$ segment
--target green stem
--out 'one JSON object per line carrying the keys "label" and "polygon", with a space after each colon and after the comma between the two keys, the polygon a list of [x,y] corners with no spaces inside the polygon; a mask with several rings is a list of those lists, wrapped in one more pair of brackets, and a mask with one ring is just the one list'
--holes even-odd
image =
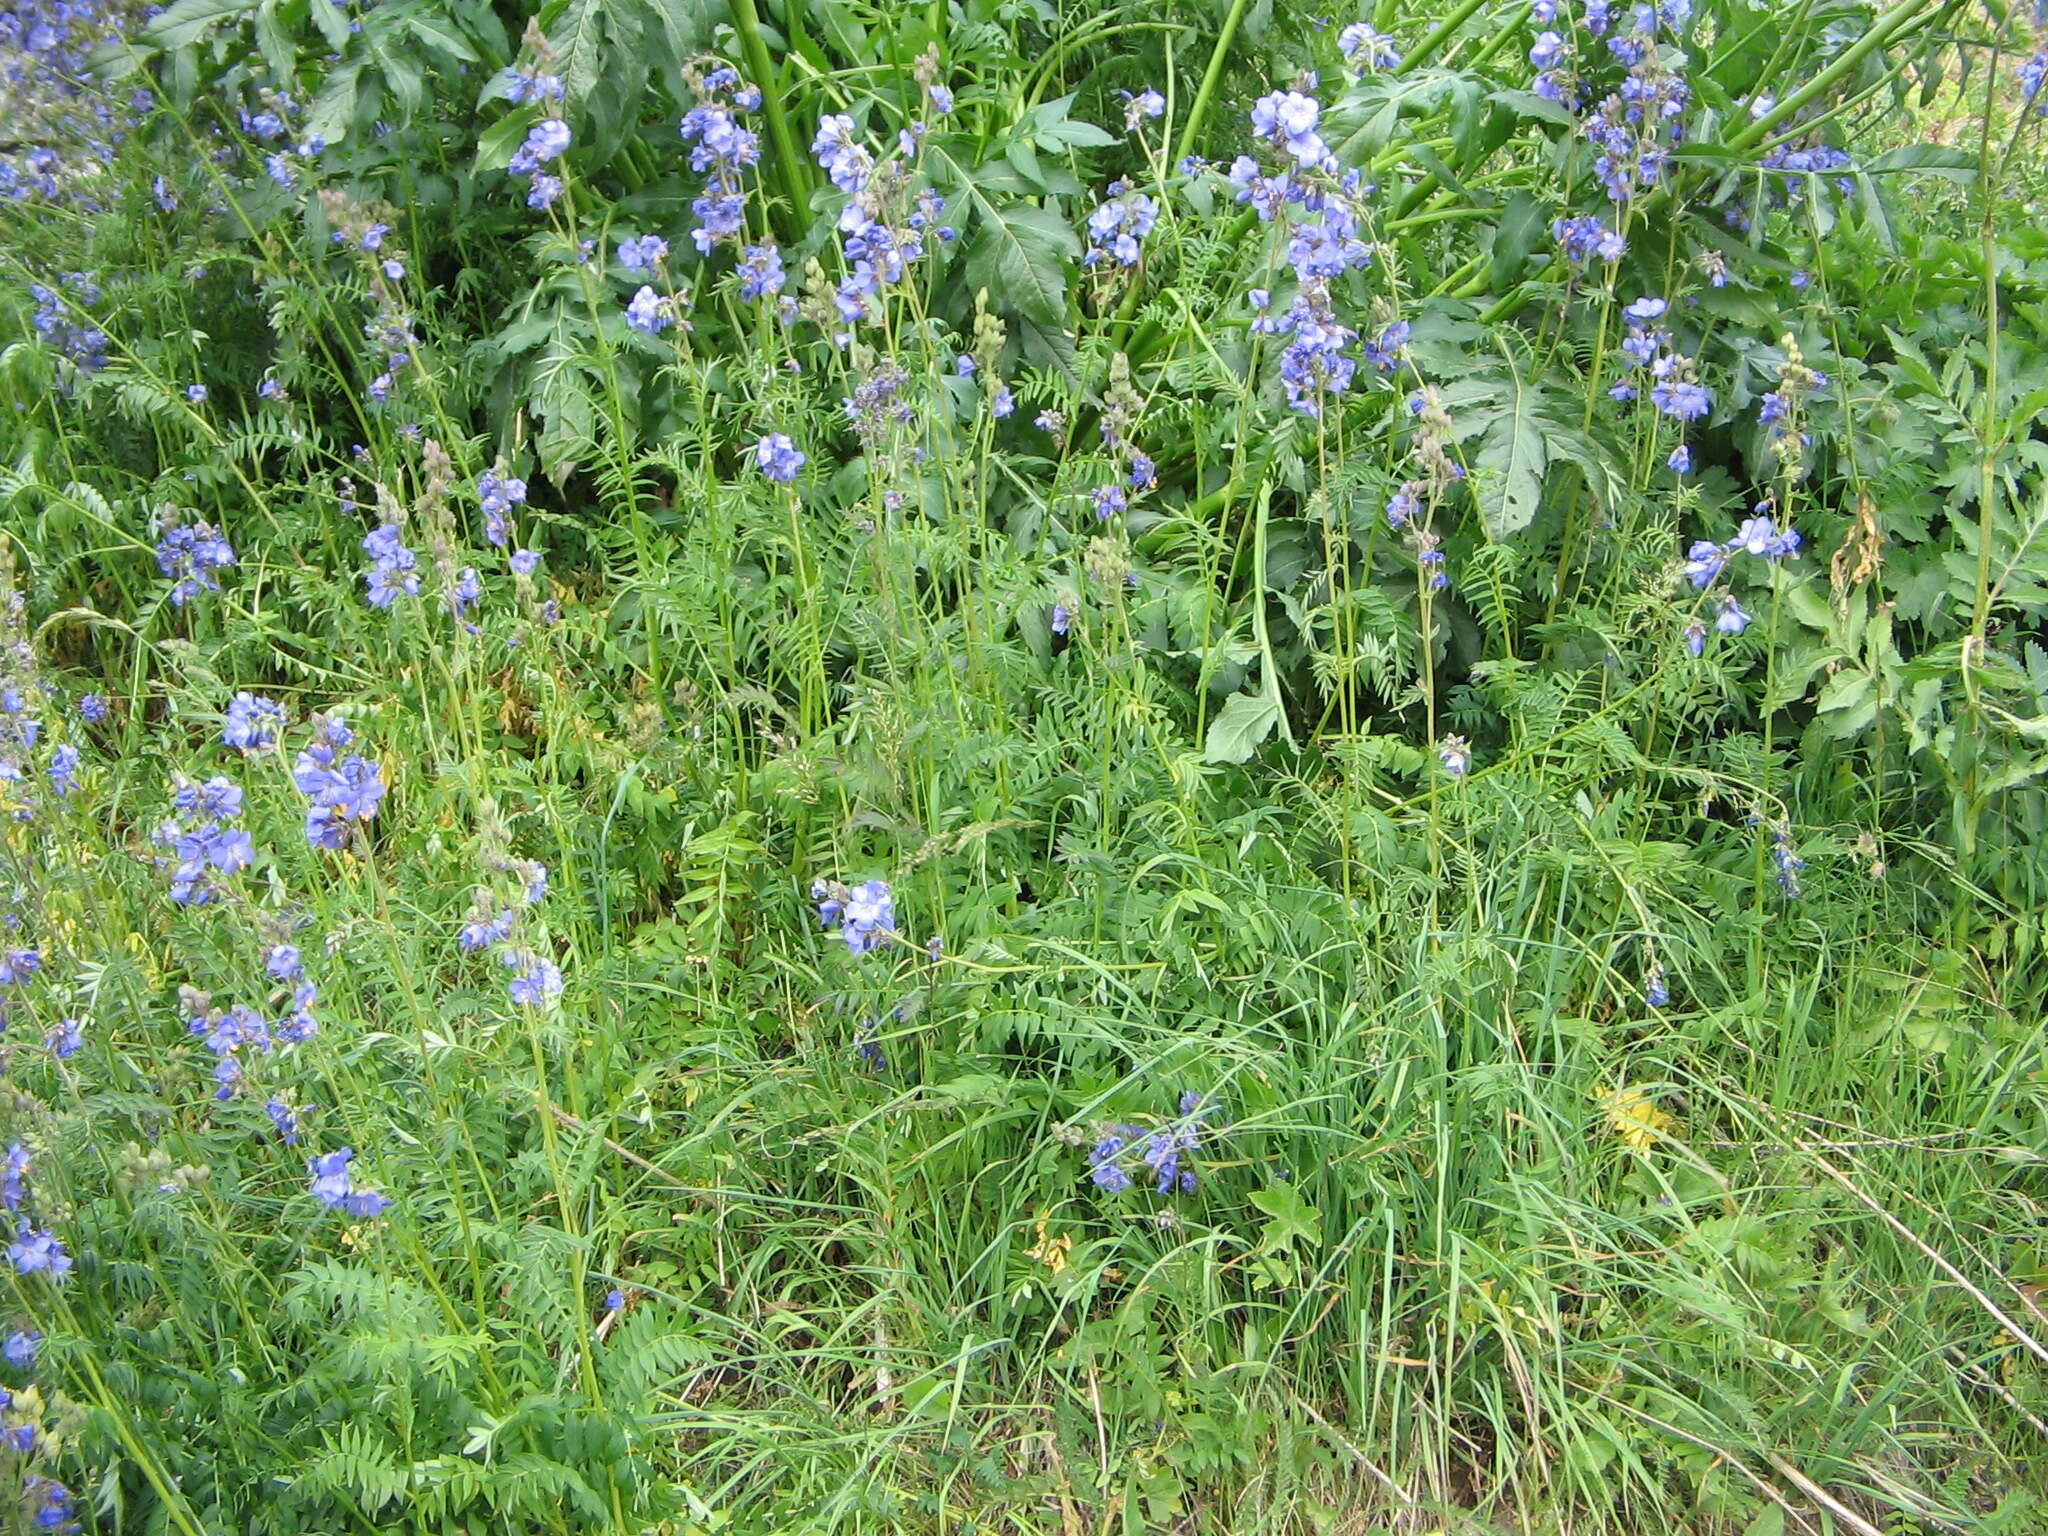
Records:
{"label": "green stem", "polygon": [[1958,0],[1905,0],[1883,15],[1883,19],[1835,60],[1761,118],[1730,138],[1726,147],[1738,154],[1751,150],[1784,125],[1795,120],[1807,105],[1823,96],[1855,72],[1870,54],[1888,45],[1912,27],[1927,19],[1931,11],[1947,12],[1955,8]]}
{"label": "green stem", "polygon": [[1247,9],[1248,0],[1233,0],[1209,59],[1194,103],[1185,124],[1174,160],[1178,163],[1192,153],[1200,129],[1216,91],[1230,47]]}
{"label": "green stem", "polygon": [[732,17],[746,56],[749,70],[762,93],[764,117],[779,165],[787,204],[783,232],[785,239],[793,243],[801,236],[804,218],[809,208],[810,184],[807,164],[798,152],[783,105],[782,95],[761,30],[755,0],[732,0]]}
{"label": "green stem", "polygon": [[1406,55],[1402,65],[1406,70],[1413,71],[1442,49],[1459,29],[1485,4],[1487,0],[1461,0],[1428,35]]}

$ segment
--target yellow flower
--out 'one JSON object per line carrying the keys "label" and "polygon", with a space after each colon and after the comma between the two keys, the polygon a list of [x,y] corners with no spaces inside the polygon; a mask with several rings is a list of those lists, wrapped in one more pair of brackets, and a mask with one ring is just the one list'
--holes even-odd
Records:
{"label": "yellow flower", "polygon": [[1661,1109],[1639,1087],[1621,1087],[1601,1093],[1597,1099],[1605,1113],[1608,1129],[1628,1145],[1639,1150],[1646,1149],[1671,1136],[1677,1128],[1676,1120]]}
{"label": "yellow flower", "polygon": [[1067,1267],[1068,1255],[1072,1245],[1071,1235],[1048,1236],[1048,1222],[1041,1220],[1035,1224],[1039,1243],[1027,1251],[1029,1256],[1042,1262],[1052,1274],[1058,1275]]}

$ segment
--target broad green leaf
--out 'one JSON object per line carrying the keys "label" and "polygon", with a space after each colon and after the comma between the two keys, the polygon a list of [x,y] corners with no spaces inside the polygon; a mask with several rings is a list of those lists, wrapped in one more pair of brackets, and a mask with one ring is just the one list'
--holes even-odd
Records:
{"label": "broad green leaf", "polygon": [[1204,759],[1212,763],[1238,764],[1247,761],[1281,721],[1281,705],[1269,691],[1255,694],[1233,694],[1210,723],[1205,742]]}
{"label": "broad green leaf", "polygon": [[246,18],[254,15],[257,7],[248,0],[179,0],[151,22],[143,29],[143,38],[151,45],[169,52],[193,44],[216,23],[228,18]]}
{"label": "broad green leaf", "polygon": [[1974,181],[1978,171],[1978,157],[1975,152],[1961,148],[1922,143],[1903,146],[1875,156],[1859,165],[1859,170],[1873,176],[1919,171],[1930,172],[1958,182]]}
{"label": "broad green leaf", "polygon": [[356,118],[362,62],[352,61],[335,68],[326,80],[308,111],[305,126],[308,133],[322,138],[330,144],[339,143],[346,137]]}
{"label": "broad green leaf", "polygon": [[1517,191],[1503,210],[1493,235],[1489,283],[1494,292],[1503,292],[1521,277],[1530,255],[1542,240],[1545,232],[1544,209],[1527,191]]}
{"label": "broad green leaf", "polygon": [[1079,255],[1079,242],[1070,226],[1051,211],[1021,202],[1000,207],[975,194],[980,216],[967,253],[967,275],[970,286],[987,288],[993,302],[1049,327],[1064,328],[1068,290],[1066,262]]}
{"label": "broad green leaf", "polygon": [[1321,1233],[1319,1211],[1306,1203],[1297,1186],[1291,1182],[1277,1181],[1248,1195],[1251,1203],[1272,1218],[1261,1226],[1261,1248],[1268,1251],[1290,1249],[1297,1238],[1310,1248],[1319,1244]]}
{"label": "broad green leaf", "polygon": [[1502,382],[1510,392],[1483,435],[1475,463],[1475,490],[1490,539],[1502,540],[1530,525],[1538,509],[1550,453],[1526,383],[1516,374]]}

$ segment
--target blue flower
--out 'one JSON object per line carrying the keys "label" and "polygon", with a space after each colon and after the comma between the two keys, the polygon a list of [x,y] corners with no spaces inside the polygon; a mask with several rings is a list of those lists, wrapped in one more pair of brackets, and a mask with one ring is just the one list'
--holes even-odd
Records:
{"label": "blue flower", "polygon": [[43,1336],[38,1330],[14,1331],[0,1346],[0,1352],[12,1366],[25,1371],[33,1367]]}
{"label": "blue flower", "polygon": [[74,1496],[65,1485],[40,1474],[29,1474],[23,1478],[22,1491],[26,1499],[35,1506],[31,1520],[39,1530],[76,1530],[72,1523],[76,1510]]}
{"label": "blue flower", "polygon": [[1688,623],[1683,633],[1688,652],[1694,657],[1699,657],[1703,652],[1707,630],[1703,624],[1695,620]]}
{"label": "blue flower", "polygon": [[756,443],[755,456],[757,467],[770,480],[779,483],[788,483],[794,480],[807,460],[807,456],[796,448],[792,440],[787,434],[776,432],[764,436]]}
{"label": "blue flower", "polygon": [[220,590],[216,572],[237,563],[235,552],[225,539],[203,520],[166,528],[155,551],[160,570],[174,581],[169,596],[174,606],[182,606],[201,590]]}
{"label": "blue flower", "polygon": [[504,99],[516,104],[529,101],[562,100],[565,96],[564,82],[559,76],[518,69],[507,69],[502,75]]}
{"label": "blue flower", "polygon": [[194,404],[203,403],[208,399],[208,389],[204,384],[194,383],[186,387],[185,393],[187,400]]}
{"label": "blue flower", "polygon": [[538,171],[541,166],[566,152],[572,141],[571,129],[560,118],[548,118],[536,123],[529,131],[525,140],[512,157],[506,170],[512,174],[529,174]]}
{"label": "blue flower", "polygon": [[607,1292],[605,1299],[605,1305],[608,1311],[617,1312],[622,1311],[627,1303],[624,1293],[619,1289],[615,1288]]}
{"label": "blue flower", "polygon": [[1315,131],[1320,117],[1320,105],[1314,98],[1295,91],[1269,93],[1254,104],[1250,120],[1253,134],[1283,150],[1303,166],[1319,166],[1332,159],[1324,143]]}
{"label": "blue flower", "polygon": [[1340,54],[1353,62],[1354,67],[1361,71],[1369,69],[1393,70],[1399,68],[1403,58],[1390,35],[1382,34],[1366,22],[1355,22],[1343,28],[1338,35],[1338,46]]}
{"label": "blue flower", "polygon": [[52,1231],[34,1229],[24,1219],[19,1225],[14,1239],[8,1243],[7,1256],[20,1274],[47,1273],[53,1278],[61,1277],[71,1269],[73,1261]]}
{"label": "blue flower", "polygon": [[504,548],[510,539],[506,517],[512,506],[525,502],[527,491],[526,483],[521,479],[500,475],[494,468],[478,477],[477,488],[481,507],[486,519],[486,539],[495,546]]}
{"label": "blue flower", "polygon": [[299,1121],[295,1109],[281,1098],[273,1096],[266,1101],[264,1108],[279,1138],[287,1145],[296,1145],[299,1138]]}
{"label": "blue flower", "polygon": [[1739,548],[1753,555],[1762,556],[1776,545],[1778,536],[1773,519],[1768,516],[1754,516],[1745,520],[1739,525],[1731,547]]}
{"label": "blue flower", "polygon": [[266,697],[243,691],[237,693],[227,709],[222,741],[246,752],[254,752],[273,746],[285,717],[282,705]]}
{"label": "blue flower", "polygon": [[376,1217],[393,1203],[383,1193],[355,1188],[348,1167],[354,1155],[350,1147],[344,1146],[334,1151],[313,1157],[308,1162],[312,1194],[324,1204],[357,1216]]}
{"label": "blue flower", "polygon": [[889,885],[882,880],[872,879],[851,887],[835,882],[817,881],[810,891],[823,923],[839,923],[841,935],[852,954],[858,956],[878,948],[895,930],[893,899]]}
{"label": "blue flower", "polygon": [[1609,262],[1619,260],[1627,248],[1625,239],[1593,215],[1557,219],[1553,226],[1553,235],[1569,260],[1576,265],[1582,265],[1595,256]]}
{"label": "blue flower", "polygon": [[1712,397],[1705,387],[1693,380],[1660,381],[1651,391],[1652,402],[1662,411],[1682,421],[1694,421],[1708,414],[1712,406]]}
{"label": "blue flower", "polygon": [[661,236],[651,234],[643,236],[632,236],[620,241],[617,247],[617,256],[620,263],[627,271],[640,276],[650,276],[654,266],[665,259],[669,251],[668,243]]}
{"label": "blue flower", "polygon": [[496,918],[474,917],[464,924],[458,935],[458,944],[464,950],[475,952],[504,941],[510,934],[514,921],[514,913],[508,908],[502,910]]}
{"label": "blue flower", "polygon": [[1741,634],[1752,621],[1752,616],[1743,609],[1733,594],[1723,594],[1715,621],[1715,629],[1728,634]]}
{"label": "blue flower", "polygon": [[1693,585],[1699,589],[1710,585],[1725,566],[1728,551],[1712,541],[1701,540],[1693,542],[1683,569]]}
{"label": "blue flower", "polygon": [[80,762],[80,750],[75,746],[67,743],[58,745],[52,753],[48,771],[53,789],[60,795],[67,795],[76,788],[76,772]]}
{"label": "blue flower", "polygon": [[27,1177],[31,1168],[31,1155],[20,1141],[9,1144],[4,1162],[0,1167],[0,1200],[8,1210],[18,1212],[25,1198]]}
{"label": "blue flower", "polygon": [[1056,603],[1051,609],[1050,624],[1051,633],[1064,636],[1069,632],[1072,614],[1070,609],[1065,603]]}
{"label": "blue flower", "polygon": [[668,305],[651,286],[643,285],[635,293],[626,305],[626,319],[630,327],[649,335],[656,335],[672,323]]}
{"label": "blue flower", "polygon": [[67,1059],[82,1049],[82,1021],[74,1017],[59,1018],[45,1032],[45,1047],[59,1060]]}
{"label": "blue flower", "polygon": [[779,293],[785,284],[786,275],[778,247],[771,243],[745,246],[737,271],[741,278],[740,294],[743,299],[754,300]]}
{"label": "blue flower", "polygon": [[1799,872],[1806,868],[1806,861],[1797,854],[1792,841],[1789,825],[1783,819],[1770,824],[1773,840],[1772,855],[1774,874],[1782,896],[1788,900],[1796,898],[1802,893]]}
{"label": "blue flower", "polygon": [[1464,737],[1457,735],[1446,735],[1438,746],[1438,756],[1446,772],[1455,778],[1462,778],[1467,772],[1470,765],[1469,745]]}
{"label": "blue flower", "polygon": [[1689,448],[1685,445],[1681,444],[1672,451],[1667,460],[1668,467],[1677,474],[1682,475],[1689,473],[1694,466]]}
{"label": "blue flower", "polygon": [[523,576],[531,576],[538,567],[541,557],[539,551],[531,549],[518,549],[510,556],[509,565],[516,574]]}
{"label": "blue flower", "polygon": [[550,961],[526,952],[504,955],[504,963],[517,972],[508,984],[512,1002],[525,1006],[539,1006],[562,990],[563,982],[560,970]]}
{"label": "blue flower", "polygon": [[83,719],[90,723],[99,723],[106,719],[110,711],[110,706],[105,695],[95,692],[84,694],[78,701],[78,712]]}
{"label": "blue flower", "polygon": [[420,589],[416,554],[403,543],[399,528],[393,523],[382,523],[361,540],[361,547],[373,557],[372,567],[364,574],[368,600],[374,607],[389,608],[400,594],[416,595]]}
{"label": "blue flower", "polygon": [[1156,224],[1157,206],[1150,197],[1130,190],[1127,182],[1119,181],[1111,185],[1112,196],[1092,211],[1086,222],[1091,242],[1083,258],[1084,264],[1092,265],[1109,255],[1125,268],[1135,266],[1140,259],[1142,242]]}

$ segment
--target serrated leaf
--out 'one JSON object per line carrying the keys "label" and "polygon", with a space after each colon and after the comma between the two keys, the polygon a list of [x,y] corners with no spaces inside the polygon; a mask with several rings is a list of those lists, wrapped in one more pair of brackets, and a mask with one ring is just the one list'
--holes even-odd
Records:
{"label": "serrated leaf", "polygon": [[242,18],[253,16],[257,8],[245,0],[179,0],[151,22],[143,29],[142,36],[149,45],[168,51],[183,48],[197,41],[213,24],[228,18]]}
{"label": "serrated leaf", "polygon": [[1010,204],[1001,208],[977,196],[981,217],[967,253],[967,278],[972,287],[986,287],[994,301],[1046,326],[1064,328],[1068,290],[1065,261],[1079,255],[1079,242],[1072,229],[1051,211],[1028,204]]}
{"label": "serrated leaf", "polygon": [[1549,463],[1549,449],[1527,385],[1518,375],[1509,375],[1510,394],[1503,408],[1486,427],[1475,463],[1477,497],[1490,539],[1500,541],[1528,527],[1540,505],[1543,479]]}
{"label": "serrated leaf", "polygon": [[1521,277],[1529,257],[1543,237],[1545,226],[1544,209],[1527,191],[1518,191],[1509,199],[1496,226],[1491,246],[1490,285],[1495,292],[1504,291]]}
{"label": "serrated leaf", "polygon": [[1211,722],[1205,739],[1204,760],[1211,763],[1242,764],[1270,736],[1281,720],[1281,705],[1270,693],[1232,695]]}
{"label": "serrated leaf", "polygon": [[362,63],[358,61],[338,66],[327,78],[307,113],[305,127],[308,134],[317,136],[332,144],[343,140],[356,119]]}

